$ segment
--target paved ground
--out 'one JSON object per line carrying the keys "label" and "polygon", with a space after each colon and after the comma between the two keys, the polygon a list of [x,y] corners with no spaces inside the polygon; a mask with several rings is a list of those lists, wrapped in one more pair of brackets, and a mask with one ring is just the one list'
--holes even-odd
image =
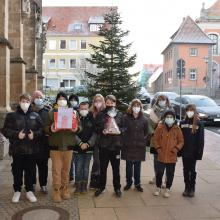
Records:
{"label": "paved ground", "polygon": [[[69,219],[92,220],[159,220],[164,220],[168,219],[173,220],[185,219],[190,220],[206,220],[211,219],[220,220],[220,143],[220,136],[210,131],[206,131],[206,141],[204,159],[198,163],[198,172],[196,194],[195,198],[189,199],[183,198],[181,194],[184,187],[182,173],[181,159],[177,164],[174,182],[172,190],[172,196],[168,199],[161,197],[155,197],[152,195],[153,187],[147,183],[153,177],[152,158],[148,153],[146,162],[142,164],[142,182],[144,189],[144,193],[139,193],[133,189],[128,192],[123,192],[122,198],[116,198],[113,193],[112,184],[111,170],[109,169],[108,183],[107,190],[104,194],[97,198],[92,197],[94,192],[90,192],[86,195],[79,196],[72,199],[57,206],[66,210],[71,214]],[[18,205],[10,202],[12,193],[11,184],[10,160],[0,161],[0,220],[11,219],[11,216],[18,211],[32,206],[24,197]],[[46,213],[41,210],[28,215],[22,219],[33,220],[37,219],[46,220],[53,220],[57,219],[53,213],[48,211]],[[50,195],[46,196],[37,193],[39,202],[33,206],[43,206],[50,207],[55,205],[51,201]],[[122,161],[121,172],[122,185],[124,186],[125,182],[125,166]],[[49,219],[50,213],[53,217]]]}

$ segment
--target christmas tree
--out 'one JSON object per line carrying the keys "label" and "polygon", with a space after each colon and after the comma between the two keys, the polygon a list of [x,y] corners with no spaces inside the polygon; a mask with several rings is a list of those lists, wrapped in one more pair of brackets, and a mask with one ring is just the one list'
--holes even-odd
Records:
{"label": "christmas tree", "polygon": [[97,67],[97,72],[94,73],[86,71],[85,72],[88,79],[87,82],[88,96],[91,97],[98,93],[100,93],[104,96],[111,94],[115,95],[120,105],[121,104],[126,103],[128,104],[135,96],[138,88],[133,80],[136,74],[129,74],[128,69],[134,65],[136,58],[136,54],[129,56],[129,50],[131,46],[131,43],[127,44],[123,43],[123,38],[129,34],[129,31],[123,31],[120,27],[122,21],[119,13],[115,9],[111,9],[109,13],[105,14],[104,18],[105,24],[100,28],[99,35],[103,37],[98,46],[90,44],[93,51],[90,58],[86,60]]}

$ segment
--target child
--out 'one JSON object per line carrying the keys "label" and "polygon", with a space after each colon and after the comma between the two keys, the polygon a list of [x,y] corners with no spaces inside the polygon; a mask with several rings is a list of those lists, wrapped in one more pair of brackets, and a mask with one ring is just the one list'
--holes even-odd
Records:
{"label": "child", "polygon": [[81,102],[79,106],[79,112],[82,129],[79,133],[78,132],[76,137],[77,141],[77,145],[74,148],[74,160],[76,165],[75,170],[76,171],[75,182],[76,189],[75,190],[75,194],[82,193],[86,193],[87,191],[87,187],[89,172],[89,167],[91,158],[93,153],[93,149],[95,142],[96,138],[96,134],[94,131],[94,121],[93,116],[91,112],[89,112],[89,103],[87,102]]}
{"label": "child", "polygon": [[166,184],[166,188],[164,193],[164,197],[166,198],[170,197],[170,188],[171,188],[174,176],[176,161],[177,163],[177,152],[182,149],[183,143],[183,136],[180,128],[176,125],[175,118],[175,113],[171,110],[167,110],[164,115],[164,119],[158,126],[155,131],[154,138],[154,146],[158,154],[157,163],[157,165],[156,170],[157,168],[156,177],[156,189],[154,193],[155,196],[158,196],[160,194],[162,182],[162,178],[164,173],[165,168],[166,170],[166,178],[167,176]]}
{"label": "child", "polygon": [[184,144],[183,148],[180,153],[182,157],[183,167],[184,180],[185,184],[185,189],[183,193],[183,196],[194,197],[195,190],[196,176],[196,161],[202,159],[203,152],[204,146],[204,127],[202,123],[200,121],[197,114],[195,105],[190,104],[186,106],[186,114],[185,118],[182,122],[181,120],[180,126],[182,130],[184,138]]}

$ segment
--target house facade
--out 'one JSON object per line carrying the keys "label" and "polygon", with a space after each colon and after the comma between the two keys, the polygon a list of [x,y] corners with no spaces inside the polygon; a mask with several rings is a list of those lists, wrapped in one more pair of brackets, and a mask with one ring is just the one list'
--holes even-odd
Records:
{"label": "house facade", "polygon": [[45,24],[47,27],[47,45],[43,60],[43,66],[44,86],[53,90],[57,90],[61,87],[65,87],[65,89],[75,88],[84,86],[86,81],[85,71],[96,72],[96,67],[87,62],[85,58],[89,58],[92,51],[89,44],[98,45],[102,38],[98,35],[99,27],[104,24],[104,15],[110,11],[111,7],[43,7],[43,17]]}

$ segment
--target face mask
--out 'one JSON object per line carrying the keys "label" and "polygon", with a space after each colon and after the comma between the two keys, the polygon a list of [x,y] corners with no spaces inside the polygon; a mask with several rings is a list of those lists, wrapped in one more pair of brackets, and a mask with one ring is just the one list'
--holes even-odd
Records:
{"label": "face mask", "polygon": [[78,102],[76,101],[70,101],[72,107],[76,107],[78,104]]}
{"label": "face mask", "polygon": [[67,105],[67,100],[58,100],[57,103],[59,107],[66,107]]}
{"label": "face mask", "polygon": [[107,114],[111,117],[113,118],[114,117],[118,114],[117,113],[115,110],[115,107],[111,106],[106,106],[107,110]]}
{"label": "face mask", "polygon": [[42,106],[43,104],[43,99],[39,98],[37,98],[34,100],[34,104],[37,106]]}
{"label": "face mask", "polygon": [[111,106],[106,106],[106,110],[109,111],[114,111],[115,109],[115,107]]}
{"label": "face mask", "polygon": [[21,109],[25,112],[27,112],[29,108],[30,104],[31,103],[25,103],[21,102],[20,105]]}
{"label": "face mask", "polygon": [[170,128],[174,123],[174,118],[165,118],[165,122]]}
{"label": "face mask", "polygon": [[82,117],[86,117],[88,115],[89,111],[87,110],[80,110],[79,112]]}
{"label": "face mask", "polygon": [[101,109],[102,103],[100,102],[96,102],[95,101],[94,106],[99,109],[100,107]]}
{"label": "face mask", "polygon": [[166,101],[161,100],[161,101],[158,102],[158,105],[161,107],[165,107],[166,105]]}
{"label": "face mask", "polygon": [[140,107],[133,107],[132,109],[135,114],[138,114],[140,111]]}
{"label": "face mask", "polygon": [[194,115],[194,111],[187,111],[186,113],[188,118],[192,118]]}

